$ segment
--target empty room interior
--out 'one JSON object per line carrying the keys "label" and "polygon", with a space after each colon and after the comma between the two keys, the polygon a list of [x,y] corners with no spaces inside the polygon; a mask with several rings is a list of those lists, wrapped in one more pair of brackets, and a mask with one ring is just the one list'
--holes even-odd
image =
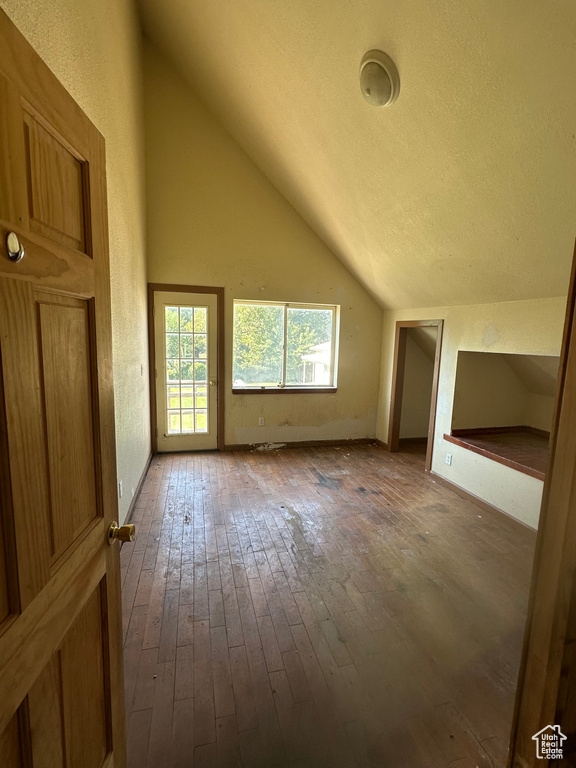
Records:
{"label": "empty room interior", "polygon": [[[511,764],[511,734],[523,715],[517,697],[540,516],[562,376],[562,345],[576,229],[576,7],[567,1],[402,3],[377,0],[212,3],[205,0],[0,0],[3,48],[0,58],[0,128],[22,143],[22,163],[4,138],[0,151],[1,260],[0,273],[0,542],[0,692],[11,691],[0,711],[1,765],[49,768],[503,768]],[[18,493],[34,505],[15,467],[28,459],[21,431],[33,428],[9,393],[26,378],[39,393],[38,440],[46,443],[46,532],[30,523],[28,536],[45,537],[51,554],[26,577],[25,560],[37,561],[20,530]],[[33,287],[38,314],[23,331],[10,315],[23,307],[24,286]],[[99,269],[98,247],[110,255],[92,289],[79,280]],[[14,352],[27,333],[36,352],[25,358]],[[106,175],[90,153],[101,138]],[[91,428],[85,476],[81,445]],[[77,139],[86,124],[100,139]],[[59,616],[44,630],[40,616]],[[75,733],[92,734],[78,747]]]}

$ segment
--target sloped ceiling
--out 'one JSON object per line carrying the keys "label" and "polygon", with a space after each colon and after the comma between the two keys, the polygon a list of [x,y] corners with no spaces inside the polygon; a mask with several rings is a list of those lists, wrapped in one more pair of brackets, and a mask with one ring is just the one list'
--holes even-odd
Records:
{"label": "sloped ceiling", "polygon": [[437,327],[414,327],[408,329],[408,334],[432,364],[435,359],[436,346],[438,330]]}
{"label": "sloped ceiling", "polygon": [[[238,142],[315,231],[385,307],[419,307],[505,301],[565,295],[567,288],[576,223],[576,7],[572,0],[453,0],[398,2],[389,0],[246,0],[138,0],[145,34],[169,57]],[[381,48],[395,60],[402,80],[399,100],[389,108],[370,107],[361,96],[357,72],[362,55],[371,48]]]}
{"label": "sloped ceiling", "polygon": [[558,376],[559,362],[559,357],[515,354],[504,354],[504,358],[530,393],[555,397]]}

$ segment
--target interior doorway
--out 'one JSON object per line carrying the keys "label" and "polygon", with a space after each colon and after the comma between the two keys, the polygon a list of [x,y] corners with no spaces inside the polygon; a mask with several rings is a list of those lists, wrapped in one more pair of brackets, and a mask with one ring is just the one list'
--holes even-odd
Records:
{"label": "interior doorway", "polygon": [[396,325],[395,346],[388,443],[389,451],[397,451],[408,443],[421,443],[426,446],[425,472],[430,472],[432,461],[434,432],[443,325],[443,320],[420,320],[416,321],[398,321]]}

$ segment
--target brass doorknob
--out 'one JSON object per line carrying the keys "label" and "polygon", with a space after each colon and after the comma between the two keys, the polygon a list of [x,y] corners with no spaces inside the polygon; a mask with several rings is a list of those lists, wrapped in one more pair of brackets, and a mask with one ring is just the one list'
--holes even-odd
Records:
{"label": "brass doorknob", "polygon": [[115,538],[123,542],[130,542],[134,541],[136,532],[134,524],[130,524],[119,526],[117,522],[115,521],[111,523],[108,534],[108,540],[111,545]]}

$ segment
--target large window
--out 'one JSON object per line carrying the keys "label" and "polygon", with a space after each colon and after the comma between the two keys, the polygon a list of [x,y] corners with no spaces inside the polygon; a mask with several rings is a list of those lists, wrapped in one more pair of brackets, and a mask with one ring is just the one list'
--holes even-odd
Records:
{"label": "large window", "polygon": [[336,371],[338,324],[338,307],[333,305],[316,305],[270,302],[234,301],[233,389],[300,388],[332,388],[336,386]]}

